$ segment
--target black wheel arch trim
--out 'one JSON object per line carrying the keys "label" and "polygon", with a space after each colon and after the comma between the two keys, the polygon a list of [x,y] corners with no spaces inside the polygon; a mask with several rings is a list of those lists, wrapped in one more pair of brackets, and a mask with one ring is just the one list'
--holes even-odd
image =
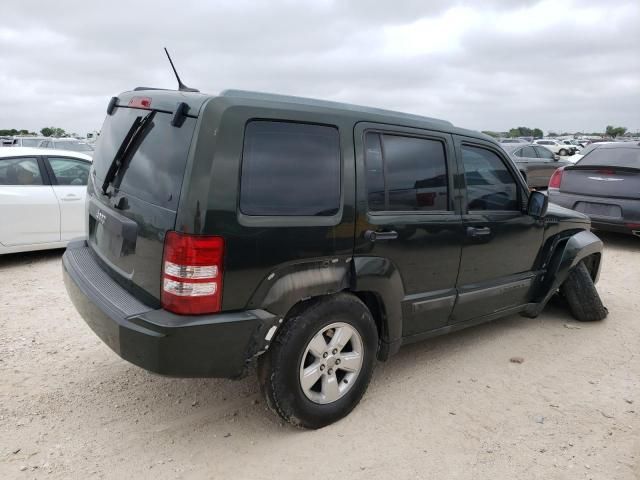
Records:
{"label": "black wheel arch trim", "polygon": [[402,338],[402,303],[405,293],[400,273],[394,264],[388,259],[380,257],[363,257],[330,257],[284,265],[276,269],[263,279],[252,295],[247,305],[247,309],[263,309],[281,318],[285,318],[296,305],[313,298],[349,290],[356,295],[370,293],[375,296],[381,307],[379,322],[380,344],[379,359],[384,360],[399,349]]}
{"label": "black wheel arch trim", "polygon": [[537,316],[542,310],[551,297],[558,289],[566,279],[573,268],[581,261],[590,258],[590,272],[594,282],[598,281],[601,265],[601,258],[603,243],[597,236],[590,231],[585,230],[574,234],[567,238],[554,239],[549,260],[544,263],[544,268],[539,275],[532,302],[523,313],[527,316]]}

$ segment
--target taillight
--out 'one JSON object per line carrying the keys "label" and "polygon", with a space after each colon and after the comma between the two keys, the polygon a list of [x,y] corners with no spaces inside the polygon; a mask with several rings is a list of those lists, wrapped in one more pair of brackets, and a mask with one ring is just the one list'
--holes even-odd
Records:
{"label": "taillight", "polygon": [[170,230],[165,236],[162,274],[161,301],[163,309],[180,314],[202,314],[219,312],[221,307],[224,248],[224,238],[217,236],[205,236],[184,234]]}
{"label": "taillight", "polygon": [[554,188],[559,189],[561,185],[563,173],[564,168],[562,167],[557,169],[556,169],[550,178],[548,186],[548,188]]}

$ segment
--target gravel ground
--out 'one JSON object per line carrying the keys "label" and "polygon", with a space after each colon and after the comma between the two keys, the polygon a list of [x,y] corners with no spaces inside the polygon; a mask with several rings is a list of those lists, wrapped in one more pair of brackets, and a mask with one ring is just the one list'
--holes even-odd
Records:
{"label": "gravel ground", "polygon": [[[388,362],[378,365],[368,392],[359,406],[348,418],[319,431],[301,431],[283,424],[266,409],[253,374],[240,381],[213,379],[171,379],[150,374],[121,360],[93,335],[69,302],[61,278],[60,251],[0,256],[0,479],[63,478],[302,478],[306,474],[316,478],[384,479],[394,478],[475,479],[640,479],[640,323],[638,315],[640,304],[640,239],[602,233],[606,246],[604,265],[598,288],[611,313],[603,323],[577,324],[560,304],[552,304],[535,320],[515,316],[407,347]],[[509,361],[520,356],[523,363]]]}

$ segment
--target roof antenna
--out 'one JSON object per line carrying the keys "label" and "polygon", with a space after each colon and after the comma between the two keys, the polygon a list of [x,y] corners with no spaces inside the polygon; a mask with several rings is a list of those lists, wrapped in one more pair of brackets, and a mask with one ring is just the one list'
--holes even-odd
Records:
{"label": "roof antenna", "polygon": [[192,88],[188,87],[182,83],[182,82],[174,65],[172,60],[166,47],[164,49],[175,75],[178,82],[178,89],[179,91],[188,92],[199,92],[199,90]]}

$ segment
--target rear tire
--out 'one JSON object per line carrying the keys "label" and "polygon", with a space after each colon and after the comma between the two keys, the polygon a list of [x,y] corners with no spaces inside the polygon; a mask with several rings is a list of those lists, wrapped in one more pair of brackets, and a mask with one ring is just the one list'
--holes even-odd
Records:
{"label": "rear tire", "polygon": [[566,156],[568,155],[568,151],[565,149],[560,149],[559,154],[561,156]]}
{"label": "rear tire", "polygon": [[603,319],[608,315],[608,310],[603,305],[586,265],[581,261],[570,273],[560,289],[566,300],[573,316],[580,321],[598,321]]}
{"label": "rear tire", "polygon": [[[286,321],[267,353],[259,357],[258,366],[259,381],[268,406],[284,420],[298,427],[316,429],[330,424],[344,417],[352,411],[364,395],[372,375],[378,343],[378,336],[375,323],[366,305],[353,295],[341,293],[311,301],[308,306]],[[344,344],[340,339],[349,336],[349,340]]]}

